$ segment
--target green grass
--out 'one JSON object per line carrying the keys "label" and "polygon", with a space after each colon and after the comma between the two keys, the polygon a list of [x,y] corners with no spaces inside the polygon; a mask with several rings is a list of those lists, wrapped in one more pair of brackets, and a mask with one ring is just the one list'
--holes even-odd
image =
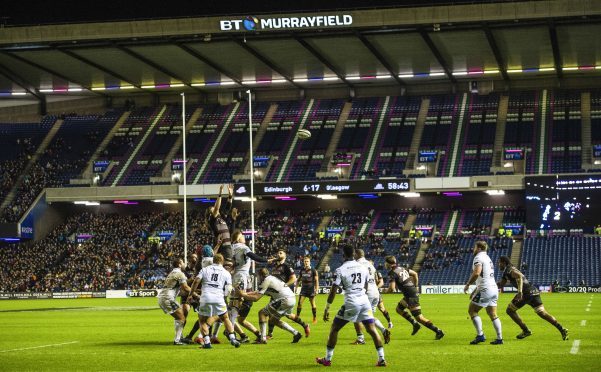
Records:
{"label": "green grass", "polygon": [[[201,350],[196,346],[172,346],[173,321],[159,309],[154,298],[130,299],[34,300],[0,301],[0,370],[85,370],[89,371],[104,370],[294,370],[323,368],[315,365],[314,358],[325,354],[325,345],[330,323],[319,322],[312,326],[312,335],[295,345],[290,344],[291,335],[276,328],[275,339],[266,345],[244,345],[238,350],[227,344],[215,345],[213,350]],[[393,318],[392,342],[384,347],[389,367],[398,370],[499,371],[522,370],[538,371],[545,370],[598,370],[601,365],[601,305],[598,294],[546,294],[542,296],[546,307],[570,332],[570,341],[562,341],[556,329],[536,316],[529,307],[519,311],[534,334],[525,340],[514,339],[520,330],[503,311],[512,296],[502,294],[499,303],[506,345],[494,346],[487,343],[474,346],[467,344],[474,336],[474,329],[467,315],[468,297],[459,295],[422,295],[423,314],[446,332],[446,338],[435,342],[433,333],[424,328],[415,336],[410,336],[410,325],[393,311],[399,295],[385,295],[385,302]],[[356,337],[352,326],[348,325],[341,331],[333,362],[334,369],[357,370],[373,366],[377,359],[372,342],[362,346],[348,345]],[[483,312],[484,330],[489,339],[495,338],[492,325]],[[261,301],[252,310],[250,320],[256,324],[256,314],[265,301]],[[580,347],[576,356],[570,353],[574,340],[580,340]],[[326,296],[318,297],[318,313],[321,317]],[[310,305],[305,301],[303,318],[310,321]],[[332,311],[334,316],[343,298],[339,295]],[[25,350],[15,350],[62,343],[66,344]],[[592,305],[589,312],[584,311],[592,298]],[[581,326],[581,320],[586,320],[586,326]],[[195,319],[191,313],[189,320]]]}

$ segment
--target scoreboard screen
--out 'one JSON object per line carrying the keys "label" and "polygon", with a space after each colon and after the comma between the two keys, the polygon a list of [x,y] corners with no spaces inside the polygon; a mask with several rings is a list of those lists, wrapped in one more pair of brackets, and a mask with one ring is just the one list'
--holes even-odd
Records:
{"label": "scoreboard screen", "polygon": [[586,232],[601,223],[601,204],[597,201],[601,200],[601,175],[562,176],[538,176],[526,177],[525,182],[527,228],[537,230],[562,229],[582,229]]}
{"label": "scoreboard screen", "polygon": [[[384,179],[380,180],[344,181],[321,181],[299,182],[258,183],[254,184],[255,195],[261,196],[304,195],[333,194],[387,193],[388,192],[404,192],[409,191],[410,187],[409,179]],[[238,197],[250,197],[250,183],[241,183],[235,185],[234,194]]]}

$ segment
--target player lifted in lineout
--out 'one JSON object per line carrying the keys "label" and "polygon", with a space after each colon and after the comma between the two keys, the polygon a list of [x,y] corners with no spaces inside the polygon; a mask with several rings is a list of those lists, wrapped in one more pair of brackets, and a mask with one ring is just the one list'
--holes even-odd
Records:
{"label": "player lifted in lineout", "polygon": [[546,310],[541,299],[539,290],[529,282],[525,276],[516,268],[511,263],[510,259],[506,255],[499,258],[499,268],[503,271],[503,275],[501,281],[497,283],[499,288],[504,287],[508,282],[519,291],[507,307],[506,312],[512,319],[523,330],[516,338],[522,339],[532,335],[531,331],[522,320],[517,311],[527,304],[531,306],[537,315],[551,324],[558,329],[561,334],[563,340],[568,340],[568,329],[565,328],[550,314]]}
{"label": "player lifted in lineout", "polygon": [[296,298],[294,292],[282,281],[274,276],[270,275],[266,268],[262,268],[258,273],[258,278],[261,282],[258,291],[248,293],[243,290],[238,291],[239,296],[246,300],[256,302],[265,294],[271,298],[270,302],[263,309],[259,311],[259,322],[261,330],[261,339],[255,343],[262,344],[267,343],[267,322],[275,325],[289,332],[293,335],[292,343],[296,343],[302,338],[302,334],[280,319],[286,316],[298,323],[304,323],[301,319],[292,313],[296,302]]}
{"label": "player lifted in lineout", "polygon": [[183,308],[176,300],[180,290],[187,293],[191,293],[190,288],[187,283],[187,279],[182,270],[185,266],[184,261],[180,258],[175,258],[173,261],[173,269],[164,280],[163,287],[158,295],[158,303],[165,314],[171,315],[174,319],[175,337],[173,343],[175,345],[185,345],[181,340],[186,320],[186,315]]}
{"label": "player lifted in lineout", "polygon": [[470,284],[476,282],[476,288],[470,296],[471,300],[468,310],[470,316],[477,333],[476,338],[469,343],[472,344],[477,344],[485,341],[486,339],[482,329],[482,320],[477,313],[484,307],[493,324],[498,337],[491,344],[496,345],[503,344],[501,320],[497,316],[498,289],[494,277],[494,264],[487,254],[488,244],[484,241],[476,241],[473,251],[474,256],[473,263],[473,271],[464,288],[464,292],[468,293]]}
{"label": "player lifted in lineout", "polygon": [[297,308],[296,315],[300,317],[304,300],[308,298],[312,309],[313,321],[314,325],[316,322],[316,316],[317,310],[315,302],[315,297],[318,293],[319,289],[319,276],[317,270],[311,267],[311,259],[309,256],[305,256],[303,260],[303,268],[297,281],[296,285],[297,289],[300,283],[300,293]]}
{"label": "player lifted in lineout", "polygon": [[225,326],[230,343],[237,348],[241,344],[235,339],[234,327],[228,316],[226,303],[225,299],[229,294],[232,288],[232,279],[230,273],[222,267],[224,260],[222,254],[215,254],[213,260],[213,264],[200,270],[192,285],[190,298],[196,296],[195,291],[199,284],[201,287],[201,294],[199,300],[198,310],[199,322],[201,326],[201,332],[204,338],[203,348],[208,349],[212,348],[209,332],[209,328],[218,317]]}
{"label": "player lifted in lineout", "polygon": [[418,274],[414,271],[398,265],[395,256],[387,256],[385,260],[385,267],[389,270],[390,282],[390,287],[384,292],[393,293],[398,289],[403,293],[403,298],[399,302],[396,309],[397,313],[407,320],[413,327],[412,335],[415,335],[421,328],[420,323],[432,331],[436,334],[435,339],[438,340],[442,339],[445,335],[443,331],[437,327],[429,320],[422,315],[419,299],[418,287],[419,283]]}
{"label": "player lifted in lineout", "polygon": [[324,313],[324,321],[329,321],[329,310],[335,298],[338,288],[342,289],[344,296],[344,302],[333,321],[327,342],[326,356],[322,358],[316,358],[316,363],[326,366],[331,366],[334,350],[337,343],[338,335],[339,331],[349,322],[362,322],[368,332],[372,338],[377,351],[378,359],[376,366],[383,367],[387,365],[385,358],[383,344],[382,340],[375,326],[375,322],[372,310],[372,306],[366,292],[368,285],[369,272],[366,267],[354,260],[354,249],[351,245],[343,247],[343,253],[345,261],[338,269],[336,269],[334,282],[331,287]]}

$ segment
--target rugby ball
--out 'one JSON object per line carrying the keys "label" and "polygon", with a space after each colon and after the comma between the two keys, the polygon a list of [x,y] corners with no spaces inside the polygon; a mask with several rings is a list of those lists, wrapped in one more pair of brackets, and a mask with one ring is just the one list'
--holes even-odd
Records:
{"label": "rugby ball", "polygon": [[303,129],[299,129],[297,133],[297,137],[302,140],[305,140],[310,138],[311,137],[311,133],[309,130]]}

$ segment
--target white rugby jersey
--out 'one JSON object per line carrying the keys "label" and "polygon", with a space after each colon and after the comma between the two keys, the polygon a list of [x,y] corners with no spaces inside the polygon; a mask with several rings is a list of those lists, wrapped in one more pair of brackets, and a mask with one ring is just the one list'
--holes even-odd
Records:
{"label": "white rugby jersey", "polygon": [[372,263],[367,260],[363,257],[355,261],[367,268],[369,274],[368,281],[367,295],[371,298],[379,297],[379,290],[377,286],[376,277],[376,270]]}
{"label": "white rugby jersey", "polygon": [[476,281],[476,285],[477,289],[492,288],[497,288],[494,275],[494,266],[492,261],[485,251],[480,252],[474,257],[472,269],[474,269],[481,264],[482,270]]}
{"label": "white rugby jersey", "polygon": [[343,265],[336,269],[334,284],[342,289],[345,296],[345,301],[361,297],[366,295],[365,286],[370,277],[368,269],[363,265],[353,260],[344,262]]}
{"label": "white rugby jersey", "polygon": [[174,268],[168,275],[164,280],[163,287],[159,293],[158,297],[170,299],[175,300],[179,293],[181,284],[186,283],[187,279],[185,275],[180,268]]}
{"label": "white rugby jersey", "polygon": [[294,292],[281,280],[275,276],[269,275],[263,281],[260,285],[259,293],[270,296],[273,301],[277,300],[290,297],[295,297]]}
{"label": "white rugby jersey", "polygon": [[234,274],[241,272],[249,274],[251,266],[251,259],[247,257],[247,253],[251,252],[250,248],[246,245],[242,243],[236,243],[232,245],[232,253],[234,261]]}
{"label": "white rugby jersey", "polygon": [[213,257],[203,257],[201,263],[201,267],[204,268],[209,266],[213,264]]}
{"label": "white rugby jersey", "polygon": [[231,274],[219,264],[213,264],[200,270],[199,274],[197,276],[201,281],[201,298],[208,298],[223,299],[223,297],[228,295],[231,290],[232,281]]}

